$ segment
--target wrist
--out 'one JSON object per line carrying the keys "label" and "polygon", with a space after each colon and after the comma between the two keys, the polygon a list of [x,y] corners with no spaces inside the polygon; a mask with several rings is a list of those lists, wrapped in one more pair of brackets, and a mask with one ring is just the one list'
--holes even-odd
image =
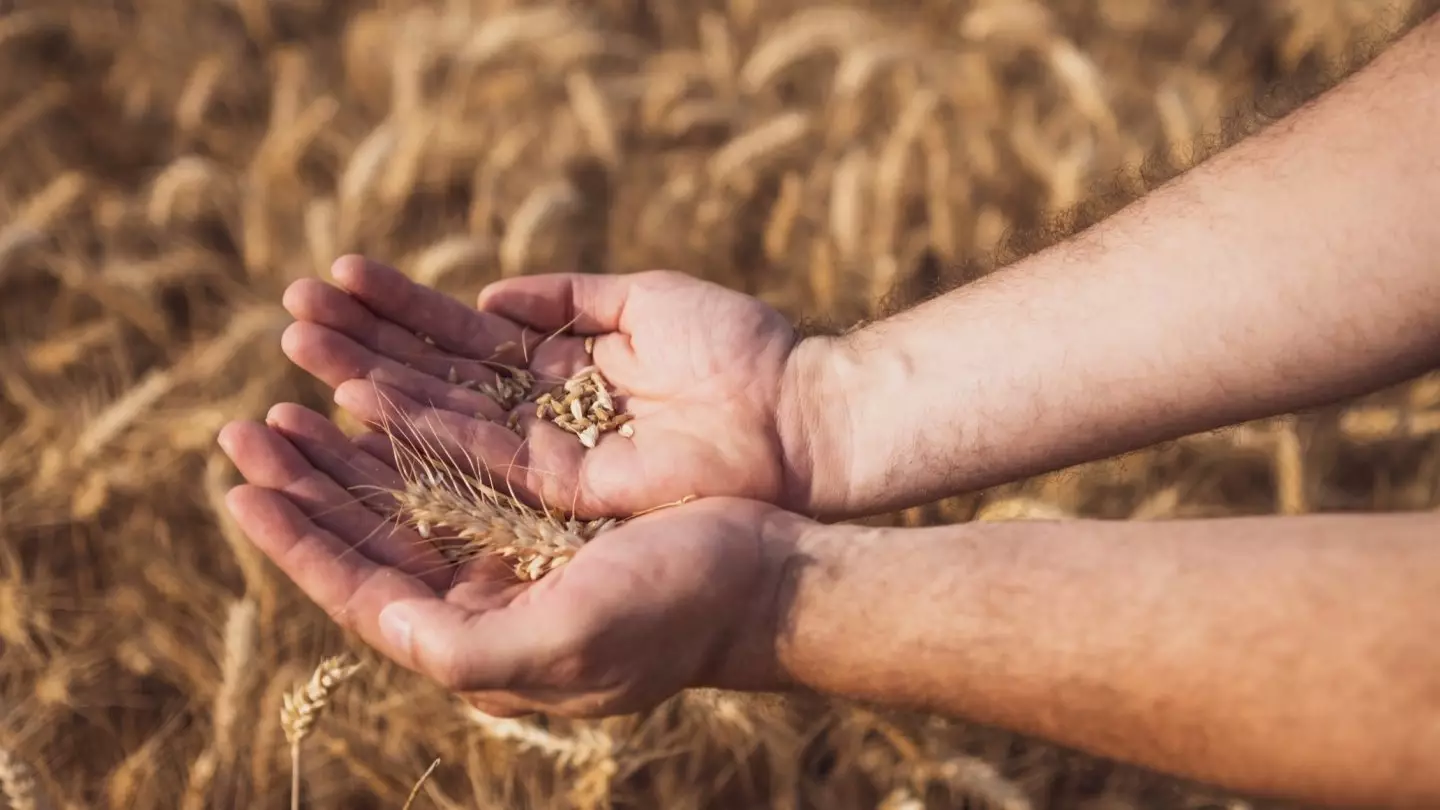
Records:
{"label": "wrist", "polygon": [[780,506],[822,520],[840,520],[855,516],[854,471],[856,457],[864,437],[852,429],[852,414],[863,407],[861,402],[863,371],[852,342],[843,337],[818,336],[803,338],[793,349],[787,361],[778,410],[778,430],[785,467],[785,483]]}
{"label": "wrist", "polygon": [[831,685],[825,676],[826,670],[842,660],[847,640],[833,638],[825,631],[828,602],[845,591],[855,565],[862,563],[864,549],[871,546],[872,536],[880,530],[848,524],[825,524],[809,521],[796,527],[782,541],[773,543],[774,557],[770,569],[768,635],[773,663],[776,689],[826,692]]}
{"label": "wrist", "polygon": [[883,323],[838,337],[813,337],[802,340],[790,354],[781,391],[780,434],[787,470],[784,507],[827,521],[853,519],[911,504],[916,498],[927,499],[932,493],[919,491],[919,483],[896,462],[916,446],[918,404],[907,392],[919,390],[916,369],[917,360],[906,340],[906,330]]}
{"label": "wrist", "polygon": [[779,640],[785,635],[787,625],[793,618],[793,586],[798,567],[815,558],[815,536],[829,534],[833,528],[800,515],[767,505],[753,503],[760,513],[752,539],[756,556],[755,575],[743,592],[736,594],[735,603],[738,608],[720,643],[711,651],[710,662],[693,687],[710,687],[736,691],[785,691],[798,685],[779,659]]}

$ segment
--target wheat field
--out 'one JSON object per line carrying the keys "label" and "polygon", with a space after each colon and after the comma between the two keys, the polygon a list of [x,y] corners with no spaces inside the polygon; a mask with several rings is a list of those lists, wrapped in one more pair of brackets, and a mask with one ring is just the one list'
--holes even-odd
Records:
{"label": "wheat field", "polygon": [[[220,426],[286,400],[331,412],[329,392],[282,357],[280,290],[348,252],[365,252],[466,301],[494,278],[561,268],[607,273],[667,266],[739,288],[821,328],[843,328],[979,274],[1085,223],[1203,156],[1215,133],[1253,128],[1285,100],[1260,93],[1274,82],[1320,85],[1365,45],[1381,44],[1414,20],[1422,3],[1351,0],[980,0],[513,2],[498,0],[25,0],[0,4],[0,791],[12,808],[285,808],[292,798],[288,699],[322,659],[348,652],[361,666],[305,727],[299,800],[307,808],[741,807],[814,808],[1239,808],[1260,804],[968,723],[817,701],[688,694],[647,715],[596,722],[490,720],[351,643],[245,542],[220,506],[236,475],[213,441]],[[1333,407],[1239,426],[885,517],[904,525],[1065,515],[1129,518],[1440,508],[1440,376]]]}

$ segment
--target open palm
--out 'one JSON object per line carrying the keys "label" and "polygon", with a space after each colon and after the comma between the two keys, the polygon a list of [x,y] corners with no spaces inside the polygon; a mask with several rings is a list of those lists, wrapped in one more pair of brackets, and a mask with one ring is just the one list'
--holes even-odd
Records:
{"label": "open palm", "polygon": [[[781,314],[748,296],[677,273],[658,271],[619,276],[556,274],[507,280],[484,290],[477,310],[411,281],[396,270],[356,257],[345,257],[332,268],[338,287],[315,280],[298,281],[286,292],[285,305],[297,319],[284,336],[284,350],[294,362],[336,389],[337,404],[371,425],[407,425],[437,449],[482,465],[523,497],[585,516],[626,515],[694,496],[728,495],[781,504],[807,485],[804,472],[787,456],[786,411],[794,409],[791,360],[798,334]],[[558,381],[593,363],[618,391],[620,404],[634,417],[631,438],[608,432],[588,452],[574,435],[536,416],[534,404],[518,406],[518,435],[505,425],[511,415],[474,385],[495,379],[495,362],[529,368],[540,380]],[[593,337],[593,356],[586,354],[586,336]]]}
{"label": "open palm", "polygon": [[289,403],[271,409],[265,423],[238,422],[227,425],[218,439],[247,482],[228,493],[227,505],[242,530],[322,609],[383,654],[459,693],[490,714],[511,716],[536,710],[589,717],[644,709],[690,686],[713,684],[742,688],[774,679],[765,615],[774,578],[765,576],[776,543],[761,543],[762,535],[800,519],[756,502],[715,499],[653,514],[599,535],[562,567],[533,583],[516,582],[504,562],[490,557],[454,567],[412,530],[395,522],[383,492],[405,486],[380,436],[349,439],[324,416]]}

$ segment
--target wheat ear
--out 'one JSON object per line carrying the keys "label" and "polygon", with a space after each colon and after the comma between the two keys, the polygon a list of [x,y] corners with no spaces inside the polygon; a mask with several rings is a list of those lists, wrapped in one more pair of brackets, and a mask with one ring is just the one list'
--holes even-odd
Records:
{"label": "wheat ear", "polygon": [[[461,563],[483,556],[497,556],[508,561],[518,579],[532,581],[568,562],[587,541],[617,523],[609,518],[582,522],[573,518],[562,520],[551,512],[530,507],[511,495],[499,491],[479,479],[481,467],[473,458],[458,459],[412,424],[406,430],[416,438],[414,449],[398,438],[388,423],[381,429],[392,440],[397,468],[405,485],[403,490],[387,490],[400,509],[397,519],[437,546],[451,563]],[[466,468],[478,471],[475,475],[465,473]]]}
{"label": "wheat ear", "polygon": [[465,716],[492,738],[515,743],[519,748],[545,754],[557,767],[570,771],[575,776],[570,797],[574,805],[591,806],[591,802],[585,800],[609,793],[611,781],[620,770],[619,754],[621,746],[601,727],[579,727],[568,737],[559,735],[532,723],[506,718],[495,718],[467,704],[462,707]]}
{"label": "wheat ear", "polygon": [[28,766],[6,749],[0,747],[0,790],[12,810],[38,810],[35,794],[34,778]]}
{"label": "wheat ear", "polygon": [[316,668],[307,682],[284,696],[281,714],[282,727],[291,750],[292,779],[291,802],[292,810],[299,810],[300,755],[301,743],[312,731],[315,723],[328,704],[335,691],[358,672],[362,664],[349,662],[345,656],[335,656],[324,659]]}

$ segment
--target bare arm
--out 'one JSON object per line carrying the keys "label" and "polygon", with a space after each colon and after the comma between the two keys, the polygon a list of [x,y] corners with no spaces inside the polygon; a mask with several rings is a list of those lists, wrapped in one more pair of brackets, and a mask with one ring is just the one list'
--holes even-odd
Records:
{"label": "bare arm", "polygon": [[808,503],[812,514],[844,516],[879,512],[1131,450],[1200,430],[1322,404],[1396,383],[1440,363],[1440,83],[1440,18],[1431,18],[1346,82],[1313,104],[1186,174],[1078,237],[896,317],[838,339],[818,338],[801,345],[792,364],[796,391],[814,386],[833,407],[794,407],[782,432],[793,458],[810,458]]}
{"label": "bare arm", "polygon": [[1312,802],[1377,806],[1436,806],[1440,800],[1440,575],[1440,522],[1434,514],[1134,522],[1012,523],[897,530],[817,528],[797,546],[778,646],[781,668],[797,683],[824,693],[957,716],[1041,736],[1073,747],[1241,790]]}

